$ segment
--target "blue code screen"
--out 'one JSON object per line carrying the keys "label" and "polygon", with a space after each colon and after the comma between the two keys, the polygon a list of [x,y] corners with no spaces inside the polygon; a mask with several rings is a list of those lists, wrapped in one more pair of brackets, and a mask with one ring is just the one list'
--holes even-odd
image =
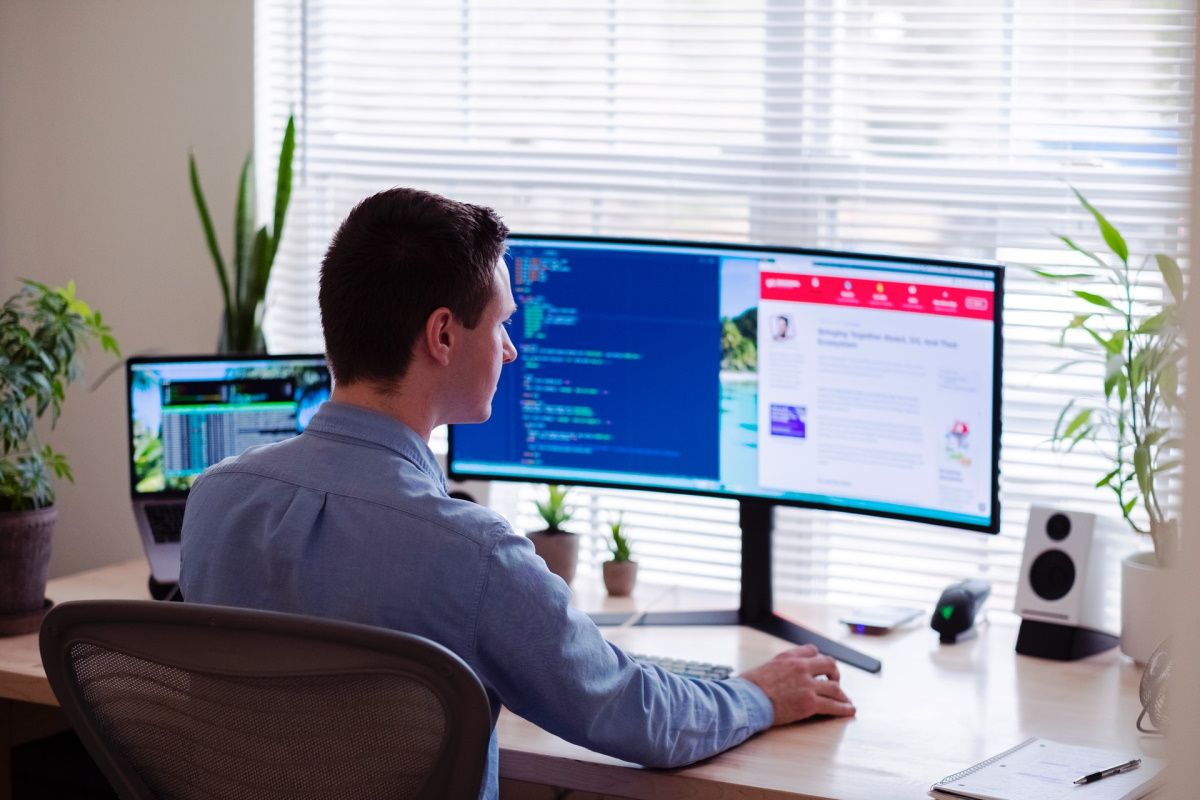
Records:
{"label": "blue code screen", "polygon": [[[719,438],[720,388],[719,258],[710,254],[626,251],[617,255],[603,249],[532,247],[513,242],[506,256],[518,309],[509,332],[520,357],[504,369],[493,404],[492,420],[480,425],[454,427],[455,462],[511,466],[516,474],[565,473],[581,479],[604,473],[635,473],[716,482],[720,467]],[[648,387],[670,387],[668,391],[647,391]]]}

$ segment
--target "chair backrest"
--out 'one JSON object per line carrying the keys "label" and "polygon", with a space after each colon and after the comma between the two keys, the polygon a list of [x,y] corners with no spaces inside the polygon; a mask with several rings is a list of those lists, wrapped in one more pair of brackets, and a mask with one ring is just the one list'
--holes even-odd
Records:
{"label": "chair backrest", "polygon": [[444,647],[420,637],[357,624],[263,611],[152,601],[87,601],[60,604],[45,617],[39,645],[49,682],[79,736],[123,800],[179,799],[292,800],[339,798],[478,798],[491,728],[490,706],[481,684],[465,662]]}

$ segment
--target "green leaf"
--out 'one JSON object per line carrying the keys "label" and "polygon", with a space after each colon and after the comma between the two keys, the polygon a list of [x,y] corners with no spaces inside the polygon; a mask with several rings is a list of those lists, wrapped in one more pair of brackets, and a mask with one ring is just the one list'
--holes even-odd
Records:
{"label": "green leaf", "polygon": [[1087,424],[1079,429],[1071,440],[1067,448],[1067,452],[1072,452],[1081,441],[1091,435],[1094,430],[1094,426]]}
{"label": "green leaf", "polygon": [[278,167],[270,254],[266,264],[268,272],[275,257],[283,232],[287,208],[289,204],[292,186],[292,170],[295,147],[295,122],[293,114],[288,119],[281,145]]}
{"label": "green leaf", "polygon": [[1135,496],[1123,505],[1122,509],[1125,516],[1128,516],[1132,511],[1136,505],[1138,498]]}
{"label": "green leaf", "polygon": [[1184,297],[1184,288],[1182,274],[1180,268],[1174,259],[1165,254],[1156,254],[1155,258],[1163,278],[1176,302],[1182,304]]}
{"label": "green leaf", "polygon": [[1150,462],[1149,448],[1144,443],[1134,447],[1134,466],[1139,490],[1143,494],[1147,494],[1149,490]]}
{"label": "green leaf", "polygon": [[1156,428],[1149,431],[1148,435],[1145,436],[1145,441],[1148,446],[1152,446],[1158,443],[1163,437],[1169,433],[1169,430],[1164,428]]}
{"label": "green leaf", "polygon": [[1167,320],[1168,316],[1167,311],[1162,311],[1144,319],[1133,332],[1135,335],[1156,334],[1160,332]]}
{"label": "green leaf", "polygon": [[1102,213],[1093,206],[1083,195],[1079,190],[1071,187],[1079,201],[1093,216],[1107,245],[1123,262],[1127,264],[1129,253],[1127,244],[1115,227],[1109,223]]}
{"label": "green leaf", "polygon": [[251,171],[252,155],[248,154],[243,162],[239,183],[235,214],[234,267],[235,303],[234,313],[239,316],[244,313],[243,302],[247,295],[247,283],[252,274],[249,258],[254,234],[253,179]]}
{"label": "green leaf", "polygon": [[1113,478],[1117,476],[1120,471],[1120,467],[1118,467],[1109,472],[1102,478],[1096,482],[1095,487],[1098,488],[1108,486]]}
{"label": "green leaf", "polygon": [[1158,377],[1159,388],[1164,401],[1168,407],[1173,409],[1178,406],[1178,388],[1179,374],[1177,364],[1172,361],[1163,365]]}
{"label": "green leaf", "polygon": [[1181,466],[1183,462],[1182,459],[1173,459],[1162,462],[1154,467],[1154,473],[1161,475],[1173,470]]}
{"label": "green leaf", "polygon": [[196,162],[193,153],[189,152],[189,171],[193,196],[201,221],[207,244],[215,266],[222,291],[224,301],[227,312],[231,309],[230,287],[224,262],[221,256],[214,229],[200,182]]}
{"label": "green leaf", "polygon": [[1043,270],[1035,268],[1033,272],[1043,278],[1054,281],[1082,279],[1091,279],[1093,276],[1089,273],[1053,273]]}
{"label": "green leaf", "polygon": [[1062,434],[1062,438],[1066,438],[1070,437],[1074,434],[1084,425],[1090,421],[1093,409],[1085,409],[1077,414],[1071,421],[1064,430]]}
{"label": "green leaf", "polygon": [[1071,249],[1081,254],[1095,262],[1099,266],[1107,268],[1108,265],[1094,253],[1078,245],[1070,238],[1064,235],[1058,234],[1058,238]]}
{"label": "green leaf", "polygon": [[1092,304],[1120,313],[1114,304],[1102,296],[1082,290],[1073,290],[1073,294],[1082,299]]}
{"label": "green leaf", "polygon": [[1061,409],[1053,429],[1052,440],[1057,441],[1061,440],[1063,437],[1060,432],[1064,420],[1066,416],[1074,406],[1076,401],[1071,400]]}

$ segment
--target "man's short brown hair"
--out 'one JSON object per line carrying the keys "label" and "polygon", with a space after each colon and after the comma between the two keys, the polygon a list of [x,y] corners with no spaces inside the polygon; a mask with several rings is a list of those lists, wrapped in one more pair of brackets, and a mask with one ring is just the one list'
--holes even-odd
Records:
{"label": "man's short brown hair", "polygon": [[468,328],[475,328],[493,295],[495,266],[503,253],[508,229],[492,209],[455,201],[432,193],[397,187],[364,199],[349,214],[335,234],[323,260],[320,278],[319,300],[327,356],[336,381],[346,384],[362,381],[393,383],[402,377],[411,361],[414,347],[432,311],[445,306]]}

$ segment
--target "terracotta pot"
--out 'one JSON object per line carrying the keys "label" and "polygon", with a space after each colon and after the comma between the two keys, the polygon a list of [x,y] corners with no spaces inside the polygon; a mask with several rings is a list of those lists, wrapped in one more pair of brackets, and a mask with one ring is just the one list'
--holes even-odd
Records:
{"label": "terracotta pot", "polygon": [[547,531],[540,531],[526,534],[533,543],[537,554],[541,556],[550,571],[560,577],[570,586],[576,571],[578,558],[579,538],[576,534],[562,531],[551,533]]}
{"label": "terracotta pot", "polygon": [[1131,554],[1122,561],[1121,626],[1120,650],[1139,664],[1144,664],[1158,646],[1170,633],[1170,610],[1176,570],[1160,567],[1153,550]]}
{"label": "terracotta pot", "polygon": [[32,511],[0,513],[0,635],[12,635],[31,632],[38,629],[47,604],[45,597],[53,529],[57,516],[57,508],[52,506]]}
{"label": "terracotta pot", "polygon": [[623,597],[631,594],[635,585],[638,566],[637,562],[631,561],[618,562],[609,560],[602,565],[604,583],[609,595],[617,597]]}

